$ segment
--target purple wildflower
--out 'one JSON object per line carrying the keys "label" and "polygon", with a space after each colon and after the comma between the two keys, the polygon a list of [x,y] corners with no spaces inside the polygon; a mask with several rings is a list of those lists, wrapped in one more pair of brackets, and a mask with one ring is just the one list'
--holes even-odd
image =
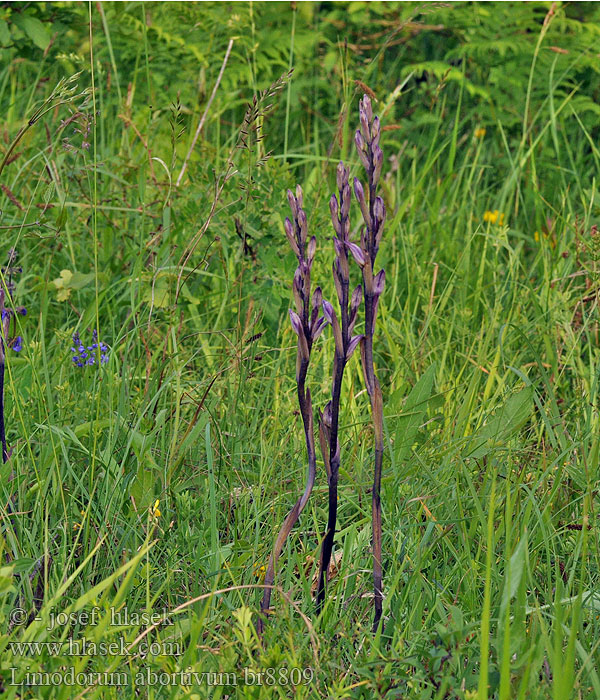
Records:
{"label": "purple wildflower", "polygon": [[75,332],[72,337],[73,345],[71,348],[72,356],[72,362],[79,367],[88,366],[96,364],[97,357],[99,356],[101,366],[109,361],[109,348],[103,341],[98,341],[96,329],[92,334],[92,345],[85,346],[81,340],[79,333]]}

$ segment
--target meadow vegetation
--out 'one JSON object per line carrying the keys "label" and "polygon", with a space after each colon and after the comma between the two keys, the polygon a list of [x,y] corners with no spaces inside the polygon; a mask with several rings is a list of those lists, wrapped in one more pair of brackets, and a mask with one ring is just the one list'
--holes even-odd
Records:
{"label": "meadow vegetation", "polygon": [[[597,3],[464,3],[368,2],[304,3],[14,2],[0,5],[0,251],[5,355],[3,463],[0,467],[0,690],[5,698],[406,698],[433,699],[600,698],[600,626],[598,497],[599,441],[599,263],[600,9]],[[383,398],[382,532],[383,622],[373,634],[371,498],[374,436],[370,402],[357,353],[346,364],[342,388],[337,526],[322,615],[315,614],[320,552],[328,515],[328,483],[318,450],[313,493],[281,551],[262,642],[257,631],[263,580],[278,529],[304,489],[307,467],[303,418],[298,407],[292,281],[298,261],[285,236],[286,191],[301,185],[309,232],[318,240],[311,275],[326,299],[335,299],[330,201],[341,159],[352,177],[364,175],[354,145],[359,99],[367,93],[381,122],[382,171],[379,187],[388,215],[376,265],[386,270],[373,347]],[[334,339],[328,326],[312,346],[308,384],[315,416],[330,400]],[[352,193],[351,240],[360,239],[361,209]],[[362,281],[357,265],[352,266],[350,290]]]}

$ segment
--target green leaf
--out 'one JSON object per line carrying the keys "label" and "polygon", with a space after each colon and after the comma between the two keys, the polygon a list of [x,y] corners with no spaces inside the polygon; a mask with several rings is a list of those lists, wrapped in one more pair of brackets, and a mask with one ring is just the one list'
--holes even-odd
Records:
{"label": "green leaf", "polygon": [[88,285],[95,280],[95,273],[89,273],[85,274],[75,271],[70,278],[69,285],[72,289],[79,290],[83,288]]}
{"label": "green leaf", "polygon": [[14,13],[12,18],[16,26],[23,31],[32,42],[42,50],[46,50],[50,44],[51,36],[42,22],[38,19],[30,15]]}
{"label": "green leaf", "polygon": [[171,289],[172,285],[168,277],[162,276],[153,282],[149,281],[147,286],[143,289],[141,300],[144,302],[151,303],[153,307],[162,308],[168,307],[171,303]]}
{"label": "green leaf", "polygon": [[396,463],[401,464],[408,456],[415,439],[418,428],[421,424],[432,392],[435,373],[435,365],[431,365],[420,378],[411,391],[406,401],[403,411],[398,420],[395,436],[394,446]]}
{"label": "green leaf", "polygon": [[62,231],[66,223],[68,217],[66,208],[64,206],[56,211],[58,211],[55,221],[56,227],[58,231]]}
{"label": "green leaf", "polygon": [[508,439],[518,431],[531,415],[533,394],[533,389],[531,385],[511,396],[506,402],[485,424],[477,433],[473,435],[467,446],[467,456],[478,458],[482,457],[498,447],[504,447]]}
{"label": "green leaf", "polygon": [[154,489],[156,478],[152,470],[148,467],[144,461],[140,461],[138,470],[135,478],[130,487],[130,495],[134,498],[137,510],[140,513],[145,510],[151,505],[155,498]]}
{"label": "green leaf", "polygon": [[[515,550],[510,558],[508,569],[508,574],[505,578],[501,602],[498,617],[498,638],[500,640],[505,631],[504,626],[506,609],[512,599],[516,597],[523,575],[526,562],[527,546],[527,537],[525,533],[521,538]],[[501,648],[499,640],[497,648]]]}
{"label": "green leaf", "polygon": [[31,571],[35,563],[35,559],[24,557],[13,561],[12,564],[15,573],[22,573]]}
{"label": "green leaf", "polygon": [[4,46],[8,45],[11,41],[11,36],[9,28],[7,22],[0,18],[0,43]]}

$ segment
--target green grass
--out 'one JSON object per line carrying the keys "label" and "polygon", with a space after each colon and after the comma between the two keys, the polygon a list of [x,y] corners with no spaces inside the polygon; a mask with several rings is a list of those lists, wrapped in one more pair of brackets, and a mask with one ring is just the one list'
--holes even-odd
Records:
{"label": "green grass", "polygon": [[[2,155],[59,82],[79,71],[78,89],[24,131],[0,175],[0,257],[16,246],[22,267],[14,299],[29,311],[18,321],[25,348],[7,360],[6,418],[11,460],[0,468],[3,530],[0,539],[0,677],[6,698],[217,698],[221,697],[426,698],[600,698],[600,546],[596,511],[599,449],[598,384],[598,120],[594,32],[600,25],[598,9],[540,3],[484,3],[425,8],[415,3],[254,4],[119,3],[24,3],[0,10]],[[321,460],[313,495],[282,551],[263,649],[254,630],[262,576],[279,526],[304,486],[306,459],[294,380],[295,338],[287,318],[295,260],[283,235],[287,188],[302,183],[310,230],[319,240],[313,276],[331,299],[332,230],[327,207],[340,157],[360,174],[352,143],[362,89],[356,79],[374,91],[384,127],[383,193],[389,213],[379,258],[387,279],[376,332],[376,368],[384,393],[386,447],[383,478],[384,626],[372,635],[371,532],[372,426],[359,360],[351,359],[344,380],[336,569],[321,619],[315,618],[312,597],[327,509],[327,483]],[[316,409],[328,401],[333,340],[326,331],[313,350],[308,383]],[[77,368],[71,362],[71,336],[77,329],[86,342],[94,328],[112,350],[106,366]],[[174,185],[232,36],[234,48],[181,187]],[[248,103],[293,66],[294,72],[272,99],[260,101],[240,149],[240,131]],[[24,651],[23,642],[63,643]],[[6,512],[12,493],[16,514]]]}

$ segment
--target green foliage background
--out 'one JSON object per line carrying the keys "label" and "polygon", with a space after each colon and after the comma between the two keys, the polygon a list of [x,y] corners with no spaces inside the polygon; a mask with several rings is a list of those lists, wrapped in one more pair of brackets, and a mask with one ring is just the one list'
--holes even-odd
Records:
{"label": "green foliage background", "polygon": [[[135,697],[134,681],[113,687],[89,680],[72,687],[22,685],[28,671],[126,671],[244,673],[244,669],[312,669],[312,681],[294,689],[298,697],[533,698],[599,698],[597,589],[600,554],[596,513],[598,466],[598,148],[600,8],[597,3],[504,2],[127,3],[15,2],[0,6],[1,156],[10,155],[0,170],[1,256],[17,247],[23,269],[14,298],[29,309],[18,328],[26,347],[7,363],[6,417],[12,458],[0,471],[3,504],[0,669],[5,697]],[[386,624],[379,636],[370,636],[370,525],[371,433],[367,400],[357,364],[350,364],[345,389],[337,569],[322,620],[313,616],[310,591],[326,516],[326,481],[322,464],[313,498],[282,554],[265,649],[261,649],[252,622],[274,533],[302,488],[306,462],[294,388],[295,341],[286,316],[295,261],[283,234],[287,187],[303,184],[310,229],[319,239],[315,275],[331,299],[332,232],[327,205],[340,157],[362,176],[352,145],[360,95],[370,91],[385,130],[383,192],[389,215],[380,255],[388,280],[377,332],[377,369],[384,392],[387,445],[383,488]],[[151,698],[288,697],[291,687],[183,682],[179,677],[145,690]],[[180,645],[178,653],[139,654],[144,624],[110,625],[110,610],[124,606],[130,611],[170,611],[174,624],[152,629],[146,639]],[[77,654],[15,651],[14,641],[66,641],[85,637],[98,643],[125,638],[132,653]],[[107,366],[78,368],[70,362],[73,331],[88,339],[95,327],[112,352]],[[314,405],[322,408],[330,391],[331,338],[316,347],[310,379]],[[99,609],[101,623],[87,627],[75,617],[62,629],[48,630],[51,612]],[[233,48],[180,186],[175,185],[232,39]],[[76,92],[50,97],[60,80],[76,74]],[[15,606],[27,611],[26,625],[10,623]],[[13,493],[18,514],[9,517],[5,506]],[[29,124],[40,105],[46,114]]]}

